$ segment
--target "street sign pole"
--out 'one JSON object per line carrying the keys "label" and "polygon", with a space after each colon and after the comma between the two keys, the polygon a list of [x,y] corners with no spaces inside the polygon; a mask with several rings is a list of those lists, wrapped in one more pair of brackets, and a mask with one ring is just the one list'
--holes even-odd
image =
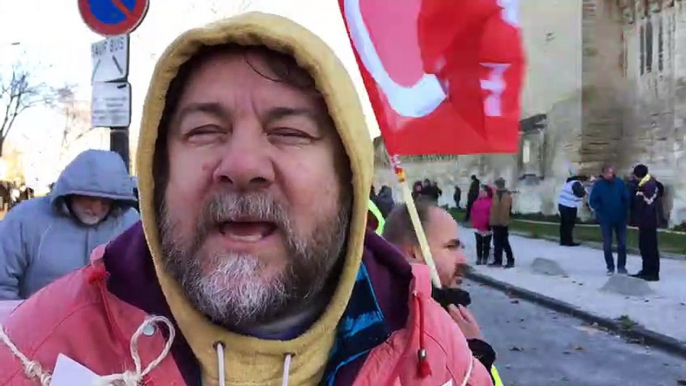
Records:
{"label": "street sign pole", "polygon": [[131,87],[128,82],[129,66],[129,35],[112,36],[91,45],[92,63],[92,97],[91,110],[93,127],[110,127],[110,150],[117,152],[122,158],[128,170],[130,170],[129,130],[131,115]]}
{"label": "street sign pole", "polygon": [[110,127],[110,150],[116,152],[121,156],[125,163],[128,171],[130,171],[130,156],[129,133],[129,127]]}
{"label": "street sign pole", "polygon": [[128,170],[130,170],[129,128],[131,119],[131,86],[128,82],[129,68],[129,34],[135,30],[145,17],[149,6],[149,0],[109,1],[94,2],[89,0],[78,0],[79,11],[86,25],[93,31],[108,38],[91,46],[93,66],[91,81],[93,87],[92,104],[91,110],[93,127],[110,127],[110,149],[120,154]]}
{"label": "street sign pole", "polygon": [[[128,85],[129,92],[128,97],[128,101],[124,101],[124,103],[128,103],[128,113],[126,114],[128,123],[124,126],[110,126],[110,150],[119,154],[122,158],[129,173],[131,169],[129,131],[131,116],[131,100],[132,94],[130,85],[128,82],[130,58],[130,35],[126,34],[124,39],[120,40],[120,42],[126,42],[123,44],[119,44],[120,49],[125,44],[125,55],[124,60],[116,61],[116,56],[112,56],[118,71],[124,75],[123,81]],[[125,66],[125,70],[121,67]]]}

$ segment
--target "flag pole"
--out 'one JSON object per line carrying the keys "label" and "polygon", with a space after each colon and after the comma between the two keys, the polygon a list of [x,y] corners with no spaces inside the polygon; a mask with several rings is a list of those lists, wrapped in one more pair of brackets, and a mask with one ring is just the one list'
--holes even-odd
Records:
{"label": "flag pole", "polygon": [[429,267],[433,284],[438,288],[442,287],[440,280],[426,237],[424,230],[421,224],[411,191],[405,177],[405,171],[401,164],[399,156],[395,155],[391,157],[391,162],[399,184],[401,188],[402,196],[406,204],[410,217],[420,248],[425,263]]}

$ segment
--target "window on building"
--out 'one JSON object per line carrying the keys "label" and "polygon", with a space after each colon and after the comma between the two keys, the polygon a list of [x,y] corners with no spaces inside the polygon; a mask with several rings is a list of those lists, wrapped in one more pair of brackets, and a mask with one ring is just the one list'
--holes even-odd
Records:
{"label": "window on building", "polygon": [[545,130],[547,126],[547,115],[539,114],[530,117],[520,121],[520,131],[521,135],[520,150],[520,154],[518,162],[520,171],[520,178],[527,177],[531,177],[537,180],[543,178],[545,173],[546,168],[545,160],[546,142]]}
{"label": "window on building", "polygon": [[653,29],[651,20],[650,19],[646,21],[645,40],[645,54],[646,72],[649,73],[652,71],[653,53]]}
{"label": "window on building", "polygon": [[664,69],[664,40],[663,33],[664,35],[663,23],[662,19],[660,19],[658,35],[658,69],[661,73]]}
{"label": "window on building", "polygon": [[531,141],[529,140],[524,140],[522,151],[522,162],[525,164],[529,164],[531,161]]}
{"label": "window on building", "polygon": [[645,72],[645,38],[644,29],[642,25],[639,30],[639,40],[640,50],[639,57],[640,63],[639,67],[640,69],[640,73],[642,76]]}

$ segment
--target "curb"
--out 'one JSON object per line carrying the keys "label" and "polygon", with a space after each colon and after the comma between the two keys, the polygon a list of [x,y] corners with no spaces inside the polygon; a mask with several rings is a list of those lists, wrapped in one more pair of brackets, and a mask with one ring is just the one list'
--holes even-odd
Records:
{"label": "curb", "polygon": [[[671,260],[683,261],[686,260],[686,255],[679,255],[660,251],[660,258],[663,258]],[[574,240],[584,246],[599,250],[603,251],[603,247],[602,243],[589,241]],[[522,231],[510,230],[510,234],[530,239],[537,239],[530,236],[532,235]],[[557,237],[544,235],[538,238],[539,239],[549,241],[558,242],[559,238]],[[640,255],[640,251],[638,249],[627,246],[627,254]],[[616,246],[613,246],[613,250],[616,254]]]}
{"label": "curb", "polygon": [[520,298],[556,311],[562,313],[578,318],[590,324],[596,324],[621,336],[644,345],[652,346],[680,357],[686,358],[686,343],[668,336],[645,328],[639,325],[635,326],[630,329],[623,329],[616,320],[585,311],[574,305],[504,282],[474,271],[467,273],[467,278],[477,282],[507,293],[511,293]]}

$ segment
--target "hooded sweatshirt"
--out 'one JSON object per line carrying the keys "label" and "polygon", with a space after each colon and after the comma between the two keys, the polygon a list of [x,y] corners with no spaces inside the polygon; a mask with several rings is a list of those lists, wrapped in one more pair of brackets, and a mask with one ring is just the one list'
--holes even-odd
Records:
{"label": "hooded sweatshirt", "polygon": [[[0,300],[24,299],[58,278],[88,264],[90,255],[94,248],[111,240],[139,220],[139,214],[132,208],[136,201],[126,168],[120,156],[114,152],[99,150],[87,150],[75,158],[61,174],[50,195],[23,202],[11,210],[0,223]],[[113,200],[112,210],[102,222],[93,226],[83,225],[70,211],[64,199],[71,195],[81,195],[105,198]]]}
{"label": "hooded sweatshirt", "polygon": [[[145,366],[158,356],[172,330],[176,332],[170,351],[142,380],[146,384],[169,385],[352,385],[363,386],[398,384],[427,385],[451,384],[475,386],[491,386],[490,377],[483,366],[472,357],[464,337],[450,317],[431,298],[430,276],[425,268],[410,266],[395,248],[366,229],[369,195],[373,170],[373,149],[368,134],[359,100],[349,76],[331,50],[316,36],[286,18],[259,13],[247,13],[209,26],[188,31],[175,40],[159,60],[145,101],[137,155],[137,166],[142,226],[135,226],[105,247],[96,249],[91,266],[55,283],[52,290],[21,304],[6,320],[7,334],[20,348],[30,353],[48,370],[52,370],[57,353],[68,355],[100,375],[136,368],[129,356],[129,343],[139,336],[136,347]],[[290,340],[270,340],[235,333],[213,324],[191,305],[181,288],[164,268],[153,196],[153,162],[166,93],[179,68],[202,47],[228,43],[259,45],[293,55],[299,65],[310,73],[323,97],[349,159],[354,197],[345,255],[335,290],[322,314],[305,332]],[[0,363],[12,363],[9,367],[0,367],[0,384],[25,379],[22,367],[0,344]],[[151,328],[150,315],[164,316],[170,323],[167,327]],[[59,308],[52,307],[59,293],[67,298]],[[44,316],[37,320],[32,319],[39,310]],[[30,321],[42,326],[26,327]]]}

